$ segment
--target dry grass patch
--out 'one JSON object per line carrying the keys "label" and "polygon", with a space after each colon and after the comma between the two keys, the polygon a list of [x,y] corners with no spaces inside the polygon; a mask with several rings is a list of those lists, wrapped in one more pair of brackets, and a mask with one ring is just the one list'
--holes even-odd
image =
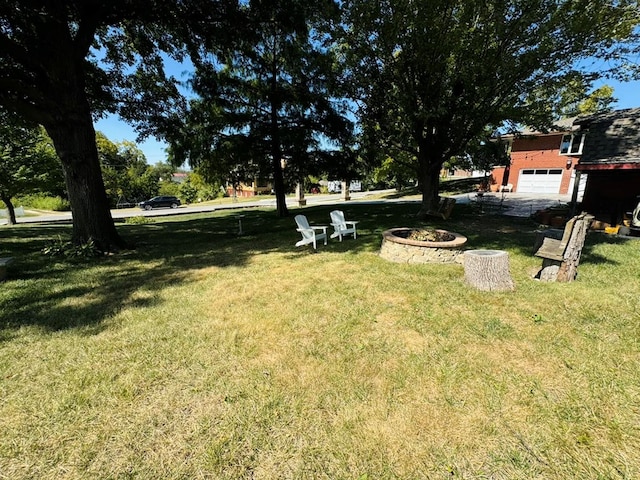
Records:
{"label": "dry grass patch", "polygon": [[[362,220],[362,238],[331,243],[314,254],[292,246],[296,238],[292,220],[274,220],[258,210],[246,216],[247,237],[235,237],[233,216],[219,214],[126,227],[129,234],[146,242],[131,254],[87,264],[48,264],[29,243],[2,230],[5,244],[14,245],[25,275],[7,281],[1,290],[0,409],[0,478],[263,478],[632,478],[640,476],[638,416],[640,412],[638,299],[640,256],[636,245],[592,236],[577,282],[563,285],[537,283],[526,274],[539,262],[529,254],[535,226],[502,218],[486,218],[467,233],[464,215],[448,228],[469,235],[471,246],[508,249],[516,291],[484,294],[467,288],[460,265],[407,266],[388,263],[377,256],[380,230],[410,222],[409,206],[398,205],[373,212],[370,207],[349,215]],[[322,221],[327,211],[309,209],[309,216]]]}

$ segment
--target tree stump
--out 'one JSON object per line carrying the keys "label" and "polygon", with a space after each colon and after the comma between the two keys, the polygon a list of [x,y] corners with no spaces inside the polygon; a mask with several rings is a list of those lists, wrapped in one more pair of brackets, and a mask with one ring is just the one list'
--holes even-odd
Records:
{"label": "tree stump", "polygon": [[507,251],[493,250],[470,250],[464,252],[464,263],[465,279],[468,284],[480,290],[487,291],[501,291],[514,289],[514,283],[510,275],[509,268],[509,260]]}

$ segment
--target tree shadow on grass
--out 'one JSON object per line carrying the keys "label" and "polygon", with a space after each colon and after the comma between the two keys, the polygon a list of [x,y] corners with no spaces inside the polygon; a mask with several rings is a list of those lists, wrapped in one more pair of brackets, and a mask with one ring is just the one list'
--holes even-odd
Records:
{"label": "tree shadow on grass", "polygon": [[[396,227],[430,227],[448,229],[468,237],[465,249],[505,249],[533,257],[532,249],[539,226],[530,220],[499,215],[479,215],[464,206],[457,206],[452,216],[447,221],[435,218],[424,221],[415,218],[419,207],[414,203],[382,203],[370,204],[353,202],[338,206],[315,206],[293,211],[289,218],[278,218],[273,211],[255,210],[243,211],[243,234],[239,235],[237,213],[224,212],[173,217],[142,225],[120,225],[119,229],[124,238],[136,246],[135,250],[89,260],[74,260],[46,257],[40,251],[53,240],[70,238],[70,225],[40,226],[22,226],[0,230],[0,256],[15,256],[8,280],[0,288],[0,340],[10,338],[23,326],[34,326],[50,331],[76,329],[83,334],[95,334],[105,328],[104,322],[121,310],[132,307],[150,307],[160,301],[157,292],[169,285],[198,281],[193,272],[205,268],[244,267],[254,256],[272,253],[284,254],[285,261],[292,261],[311,252],[311,247],[294,247],[299,237],[293,218],[294,213],[304,213],[312,224],[329,225],[329,212],[336,208],[343,209],[347,220],[358,220],[358,238],[330,239],[327,246],[318,245],[318,253],[374,253],[379,251],[383,231]],[[582,262],[614,263],[590,252],[598,242],[620,242],[600,235],[588,235]]]}
{"label": "tree shadow on grass", "polygon": [[65,241],[70,238],[71,227],[67,225],[19,227],[0,231],[1,254],[13,256],[15,260],[10,269],[8,278],[0,290],[0,338],[6,340],[22,326],[35,326],[50,332],[77,328],[86,334],[99,333],[104,327],[104,321],[123,309],[131,307],[152,306],[159,301],[158,291],[167,286],[194,281],[193,271],[209,267],[225,268],[242,266],[257,252],[266,253],[274,249],[275,242],[261,242],[262,233],[238,236],[236,219],[224,217],[191,217],[140,225],[122,225],[118,228],[125,239],[135,245],[135,249],[114,255],[88,259],[44,256],[40,251],[52,241]]}

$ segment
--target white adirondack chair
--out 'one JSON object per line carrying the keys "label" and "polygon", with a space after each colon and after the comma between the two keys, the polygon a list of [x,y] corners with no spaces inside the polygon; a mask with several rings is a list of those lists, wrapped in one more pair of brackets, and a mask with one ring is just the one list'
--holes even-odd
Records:
{"label": "white adirondack chair", "polygon": [[317,240],[321,240],[324,239],[324,245],[327,245],[327,226],[310,226],[305,215],[296,215],[295,220],[298,227],[297,231],[301,233],[302,237],[295,245],[296,247],[308,244],[312,244],[315,251],[317,244]]}
{"label": "white adirondack chair", "polygon": [[339,237],[340,241],[342,241],[343,234],[344,235],[352,234],[355,240],[357,238],[356,225],[359,221],[346,221],[343,211],[339,210],[335,210],[330,212],[331,224],[334,228],[334,232],[331,236],[331,238]]}

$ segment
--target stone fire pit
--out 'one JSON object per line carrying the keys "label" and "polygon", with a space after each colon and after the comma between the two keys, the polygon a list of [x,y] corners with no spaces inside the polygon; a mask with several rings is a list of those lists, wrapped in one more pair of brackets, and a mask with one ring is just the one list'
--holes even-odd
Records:
{"label": "stone fire pit", "polygon": [[394,228],[384,232],[380,253],[381,258],[398,263],[462,263],[463,257],[461,247],[466,243],[467,238],[457,233],[444,230],[434,229],[404,228]]}

